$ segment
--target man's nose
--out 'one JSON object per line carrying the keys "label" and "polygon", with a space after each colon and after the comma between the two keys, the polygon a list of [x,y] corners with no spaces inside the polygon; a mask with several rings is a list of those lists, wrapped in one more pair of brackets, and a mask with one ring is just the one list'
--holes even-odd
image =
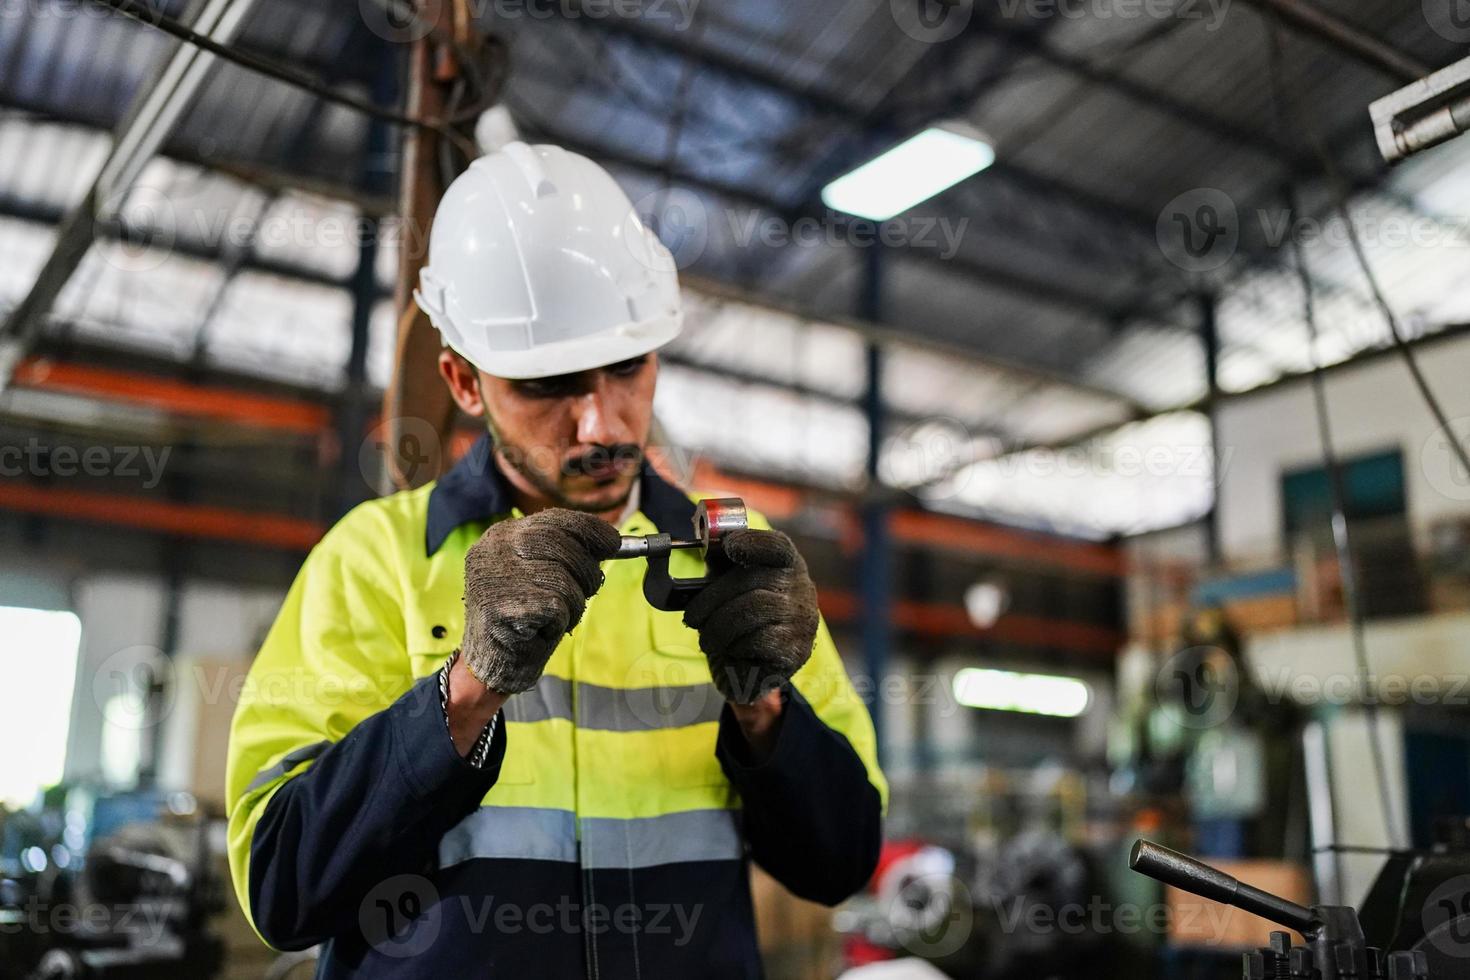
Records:
{"label": "man's nose", "polygon": [[629,429],[623,424],[611,400],[601,385],[577,397],[575,409],[577,426],[577,442],[584,444],[614,445],[631,441]]}

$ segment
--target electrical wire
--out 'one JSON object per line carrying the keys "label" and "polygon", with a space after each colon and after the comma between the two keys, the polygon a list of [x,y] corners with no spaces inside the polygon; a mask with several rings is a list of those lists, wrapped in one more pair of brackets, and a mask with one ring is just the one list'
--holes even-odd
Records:
{"label": "electrical wire", "polygon": [[299,88],[327,102],[403,126],[432,130],[473,158],[479,153],[472,142],[452,128],[454,124],[466,122],[478,116],[478,110],[467,111],[463,116],[441,120],[422,118],[332,89],[307,73],[213,40],[168,15],[153,10],[140,0],[90,0],[126,17],[175,37],[232,64]]}
{"label": "electrical wire", "polygon": [[1370,267],[1357,229],[1349,214],[1340,175],[1324,153],[1324,164],[1329,172],[1329,179],[1335,207],[1345,226],[1352,250],[1370,288],[1371,292],[1389,330],[1393,345],[1402,358],[1422,398],[1444,434],[1466,475],[1470,477],[1470,453],[1456,435],[1446,412],[1422,372],[1416,354],[1405,338],[1395,313],[1387,301],[1377,277]]}
{"label": "electrical wire", "polygon": [[[1421,397],[1435,419],[1467,477],[1470,477],[1470,451],[1457,437],[1445,410],[1423,374],[1416,355],[1404,335],[1397,315],[1387,300],[1378,278],[1368,261],[1357,227],[1350,214],[1343,175],[1317,133],[1301,126],[1325,174],[1335,210],[1344,225],[1351,249],[1369,287],[1373,299],[1387,326],[1393,346],[1403,359]],[[1278,17],[1273,14],[1273,61],[1278,62],[1273,70],[1279,72],[1283,27]]]}
{"label": "electrical wire", "polygon": [[[1317,354],[1319,333],[1313,283],[1300,236],[1288,233],[1302,290],[1304,320],[1308,336],[1308,354],[1312,367],[1310,377],[1322,455],[1328,479],[1332,511],[1331,526],[1356,669],[1365,688],[1371,685],[1371,668],[1366,639],[1366,625],[1361,600],[1360,584],[1351,544],[1341,464],[1336,452],[1326,393],[1325,371]],[[1364,707],[1368,725],[1368,743],[1386,835],[1395,846],[1405,840],[1389,796],[1386,760],[1378,712],[1378,698],[1365,689]],[[1286,133],[1291,109],[1285,91],[1283,64],[1284,56],[1283,27],[1277,20],[1269,33],[1268,68],[1271,85],[1273,111],[1278,131]],[[1295,188],[1289,184],[1286,189],[1289,230],[1299,208]],[[1296,131],[1305,132],[1305,127],[1291,126]]]}

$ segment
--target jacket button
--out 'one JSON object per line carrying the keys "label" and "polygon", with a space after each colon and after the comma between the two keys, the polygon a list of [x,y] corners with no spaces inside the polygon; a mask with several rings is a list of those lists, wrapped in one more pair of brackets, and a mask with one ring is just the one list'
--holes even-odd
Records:
{"label": "jacket button", "polygon": [[432,627],[431,633],[435,639],[443,639],[447,634],[447,630],[445,626],[441,625],[436,625]]}

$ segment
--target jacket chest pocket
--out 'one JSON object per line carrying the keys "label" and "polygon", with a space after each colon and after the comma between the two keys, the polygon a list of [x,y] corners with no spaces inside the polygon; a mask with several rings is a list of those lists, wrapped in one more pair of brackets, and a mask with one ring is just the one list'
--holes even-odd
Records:
{"label": "jacket chest pocket", "polygon": [[463,611],[457,594],[450,598],[410,604],[404,609],[405,645],[410,657],[415,676],[420,677],[438,669],[459,644],[463,633]]}

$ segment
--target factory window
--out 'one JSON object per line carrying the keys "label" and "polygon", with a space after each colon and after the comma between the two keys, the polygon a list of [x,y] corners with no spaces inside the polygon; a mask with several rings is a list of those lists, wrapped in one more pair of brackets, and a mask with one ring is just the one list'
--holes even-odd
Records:
{"label": "factory window", "polygon": [[0,711],[0,744],[26,747],[24,752],[9,752],[0,773],[0,802],[18,806],[31,803],[39,790],[57,783],[62,778],[78,658],[81,627],[78,617],[70,612],[0,606],[0,635],[5,638],[0,651],[0,689],[9,692],[5,711]]}
{"label": "factory window", "polygon": [[[1346,515],[1350,521],[1371,521],[1382,518],[1404,517],[1405,511],[1404,469],[1402,453],[1398,449],[1340,461]],[[1318,466],[1286,473],[1282,477],[1285,531],[1289,540],[1302,533],[1329,532],[1332,512],[1331,489],[1326,468]]]}
{"label": "factory window", "polygon": [[[1427,610],[1428,589],[1415,550],[1407,512],[1403,455],[1396,449],[1340,461],[1344,504],[1355,561],[1359,571],[1364,614],[1373,618],[1412,615]],[[1321,466],[1284,473],[1282,479],[1283,523],[1288,550],[1300,561],[1305,558],[1322,586],[1328,610],[1341,605],[1332,534],[1332,493],[1327,471]]]}

